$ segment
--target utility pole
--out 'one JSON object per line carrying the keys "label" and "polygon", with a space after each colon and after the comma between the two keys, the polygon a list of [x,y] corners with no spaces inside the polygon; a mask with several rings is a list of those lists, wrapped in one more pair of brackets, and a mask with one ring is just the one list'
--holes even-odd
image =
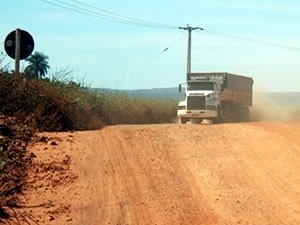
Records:
{"label": "utility pole", "polygon": [[191,34],[193,30],[198,30],[196,29],[203,30],[205,29],[198,27],[192,27],[187,24],[187,26],[185,27],[179,27],[179,29],[186,30],[188,31],[188,41],[187,58],[187,74],[191,73]]}

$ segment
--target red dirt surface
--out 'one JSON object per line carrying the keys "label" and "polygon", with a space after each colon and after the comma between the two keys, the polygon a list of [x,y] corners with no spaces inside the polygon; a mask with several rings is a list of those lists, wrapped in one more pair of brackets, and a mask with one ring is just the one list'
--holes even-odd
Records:
{"label": "red dirt surface", "polygon": [[97,225],[101,224],[124,225],[128,224],[171,225],[181,224],[224,225],[240,224],[255,225],[300,225],[300,122],[260,122],[254,123],[207,125],[188,124],[136,125],[110,126],[98,131],[91,131],[67,133],[39,133],[40,141],[29,148],[36,155],[35,162],[30,173],[22,204],[27,207],[19,209],[30,224],[52,224]]}

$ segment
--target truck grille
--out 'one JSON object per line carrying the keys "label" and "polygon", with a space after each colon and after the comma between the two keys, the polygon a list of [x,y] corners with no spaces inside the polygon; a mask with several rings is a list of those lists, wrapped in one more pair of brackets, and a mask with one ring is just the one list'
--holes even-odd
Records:
{"label": "truck grille", "polygon": [[187,103],[187,110],[201,110],[206,108],[205,96],[188,96]]}

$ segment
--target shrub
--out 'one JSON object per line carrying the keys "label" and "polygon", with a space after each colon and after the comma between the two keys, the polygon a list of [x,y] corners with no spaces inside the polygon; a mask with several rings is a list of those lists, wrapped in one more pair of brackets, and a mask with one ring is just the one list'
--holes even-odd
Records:
{"label": "shrub", "polygon": [[6,115],[17,118],[19,120],[36,128],[40,131],[54,131],[81,130],[100,129],[106,124],[136,124],[159,123],[169,123],[173,121],[176,116],[176,109],[177,101],[170,99],[153,99],[138,97],[132,97],[123,92],[118,91],[112,92],[94,92],[78,83],[71,80],[65,80],[61,81],[57,79],[50,80],[48,79],[44,80],[26,79],[21,75],[10,75],[2,73],[0,76],[0,111]]}

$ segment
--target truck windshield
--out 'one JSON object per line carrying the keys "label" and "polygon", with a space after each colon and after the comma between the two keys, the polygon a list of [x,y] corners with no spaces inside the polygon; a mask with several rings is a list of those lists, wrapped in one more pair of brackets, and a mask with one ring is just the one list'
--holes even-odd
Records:
{"label": "truck windshield", "polygon": [[214,90],[213,83],[214,82],[190,82],[192,83],[188,83],[187,88],[187,90]]}

